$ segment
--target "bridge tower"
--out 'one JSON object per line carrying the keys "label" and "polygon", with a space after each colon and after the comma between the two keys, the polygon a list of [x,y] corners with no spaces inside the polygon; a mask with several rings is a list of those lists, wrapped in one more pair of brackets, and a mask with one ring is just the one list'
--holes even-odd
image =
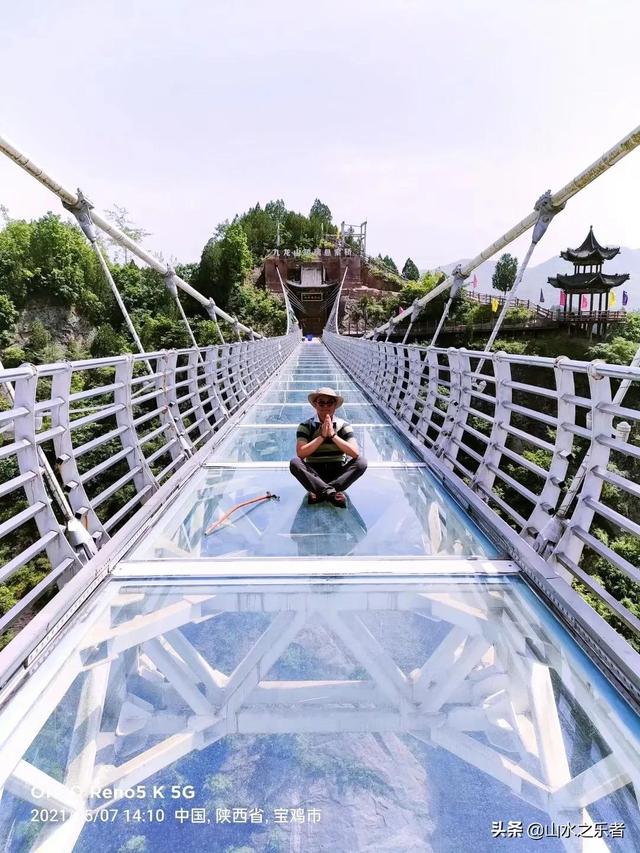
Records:
{"label": "bridge tower", "polygon": [[[560,304],[563,309],[559,322],[592,332],[594,327],[598,336],[606,335],[607,325],[610,318],[609,307],[615,305],[615,296],[611,291],[629,279],[629,274],[606,274],[602,272],[603,263],[614,258],[620,251],[620,247],[603,247],[595,237],[592,225],[582,245],[575,249],[567,249],[561,252],[561,257],[574,265],[574,274],[559,274],[554,277],[549,277],[548,281],[552,286],[561,290]],[[596,308],[594,297],[598,297]]]}

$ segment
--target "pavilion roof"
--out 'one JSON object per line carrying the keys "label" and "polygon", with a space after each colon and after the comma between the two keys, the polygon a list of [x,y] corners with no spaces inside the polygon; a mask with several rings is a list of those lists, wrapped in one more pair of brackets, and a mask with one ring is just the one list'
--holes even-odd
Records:
{"label": "pavilion roof", "polygon": [[548,278],[548,283],[555,287],[567,292],[588,293],[599,293],[606,292],[622,284],[629,279],[629,274],[605,274],[599,272],[595,273],[584,273],[567,275],[557,274],[557,276]]}
{"label": "pavilion roof", "polygon": [[590,226],[588,234],[582,244],[577,249],[568,249],[561,252],[561,257],[566,260],[575,264],[602,264],[604,260],[609,260],[616,256],[620,251],[620,247],[603,247],[597,240],[593,232],[593,226]]}

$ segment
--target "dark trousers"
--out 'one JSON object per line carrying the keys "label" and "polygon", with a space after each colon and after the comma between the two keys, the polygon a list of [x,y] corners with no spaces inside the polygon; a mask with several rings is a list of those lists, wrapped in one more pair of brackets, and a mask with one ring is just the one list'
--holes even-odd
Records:
{"label": "dark trousers", "polygon": [[306,490],[318,495],[330,496],[336,492],[341,492],[345,490],[366,471],[367,461],[361,456],[355,459],[349,458],[345,463],[339,462],[312,463],[295,456],[290,462],[290,471]]}

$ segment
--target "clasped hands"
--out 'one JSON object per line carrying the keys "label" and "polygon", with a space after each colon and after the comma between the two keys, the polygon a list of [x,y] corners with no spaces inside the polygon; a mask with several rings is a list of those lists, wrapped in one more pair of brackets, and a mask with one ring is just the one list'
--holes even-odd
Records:
{"label": "clasped hands", "polygon": [[333,438],[336,434],[333,428],[333,423],[330,415],[328,413],[324,418],[322,422],[321,429],[321,434],[323,438]]}

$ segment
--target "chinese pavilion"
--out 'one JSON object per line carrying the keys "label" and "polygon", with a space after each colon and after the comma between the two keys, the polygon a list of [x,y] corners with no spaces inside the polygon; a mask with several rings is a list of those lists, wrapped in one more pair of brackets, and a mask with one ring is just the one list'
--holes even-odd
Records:
{"label": "chinese pavilion", "polygon": [[[564,310],[560,319],[572,326],[594,329],[598,335],[606,333],[607,322],[610,318],[609,306],[615,304],[615,296],[611,294],[612,289],[619,286],[629,279],[629,274],[606,274],[601,271],[604,261],[613,259],[620,251],[620,247],[603,247],[596,239],[591,226],[587,237],[578,248],[561,251],[561,258],[574,264],[574,274],[560,274],[548,278],[548,283],[562,291],[560,303]],[[596,307],[594,297],[598,297]]]}

